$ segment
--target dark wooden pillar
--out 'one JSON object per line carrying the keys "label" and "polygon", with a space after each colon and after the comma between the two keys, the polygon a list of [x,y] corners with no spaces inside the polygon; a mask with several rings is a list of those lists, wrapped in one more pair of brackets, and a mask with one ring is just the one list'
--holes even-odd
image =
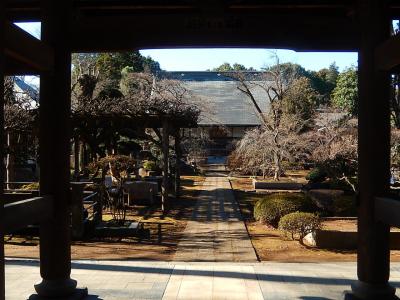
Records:
{"label": "dark wooden pillar", "polygon": [[40,195],[50,195],[54,197],[54,217],[40,226],[40,272],[43,279],[35,288],[39,296],[52,297],[56,299],[74,293],[76,289],[77,282],[70,278],[71,267],[70,230],[71,219],[70,212],[70,105],[71,55],[69,49],[69,22],[71,1],[60,1],[42,0],[42,40],[53,48],[55,57],[54,70],[41,73],[40,100],[40,131],[39,135],[40,163]]}
{"label": "dark wooden pillar", "polygon": [[84,210],[83,199],[84,195],[83,192],[85,184],[76,182],[71,184],[71,211],[72,215],[71,219],[72,237],[75,239],[81,239],[84,234]]}
{"label": "dark wooden pillar", "polygon": [[169,123],[167,118],[164,118],[162,122],[162,149],[163,163],[163,167],[162,172],[163,170],[162,192],[162,211],[164,214],[168,205],[169,180],[168,169],[169,171]]}
{"label": "dark wooden pillar", "polygon": [[[2,199],[4,184],[4,153],[5,155],[4,147],[5,143],[4,126],[4,61],[4,6],[4,1],[0,1],[0,199]],[[4,218],[4,207],[2,202],[0,208],[0,298],[1,300],[5,299],[5,286],[4,263],[4,226],[3,222]]]}
{"label": "dark wooden pillar", "polygon": [[180,195],[180,169],[182,152],[181,149],[181,141],[180,130],[178,129],[175,135],[175,138],[174,145],[176,157],[175,168],[175,179],[174,177],[175,183],[174,185],[175,189],[175,196],[177,199]]}
{"label": "dark wooden pillar", "polygon": [[385,12],[385,0],[359,0],[359,12],[361,36],[359,55],[359,193],[358,248],[357,271],[359,280],[352,286],[353,295],[360,299],[392,299],[394,294],[394,288],[388,285],[390,260],[389,237],[390,227],[374,220],[374,197],[384,195],[389,189],[390,167],[390,110],[389,106],[390,90],[389,73],[378,71],[375,65],[375,48],[382,42],[390,36],[390,21]]}

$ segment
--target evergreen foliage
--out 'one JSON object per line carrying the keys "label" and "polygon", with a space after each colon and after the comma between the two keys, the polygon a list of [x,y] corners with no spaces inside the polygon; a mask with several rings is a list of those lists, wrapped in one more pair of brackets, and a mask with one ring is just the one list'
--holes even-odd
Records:
{"label": "evergreen foliage", "polygon": [[358,105],[358,76],[356,67],[352,67],[347,69],[343,72],[339,74],[337,81],[337,85],[332,93],[332,104],[336,107],[341,109],[351,115],[357,115]]}

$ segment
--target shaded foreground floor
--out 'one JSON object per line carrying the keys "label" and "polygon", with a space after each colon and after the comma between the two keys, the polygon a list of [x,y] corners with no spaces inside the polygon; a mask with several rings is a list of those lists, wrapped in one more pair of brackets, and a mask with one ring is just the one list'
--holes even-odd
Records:
{"label": "shaded foreground floor", "polygon": [[257,258],[246,229],[237,203],[227,177],[213,177],[209,176],[204,182],[191,218],[188,222],[178,246],[174,259],[176,261],[202,261],[221,262],[225,261],[238,262],[256,262]]}
{"label": "shaded foreground floor", "polygon": [[[350,263],[193,263],[142,262],[126,261],[74,261],[72,265],[72,278],[77,279],[80,286],[88,287],[90,296],[85,300],[106,299],[114,300],[141,299],[270,299],[278,300],[283,299],[311,299],[315,300],[342,299],[343,291],[349,289],[350,285],[356,278],[356,263]],[[26,299],[34,292],[33,284],[40,280],[38,260],[24,260],[8,259],[6,263],[6,300]],[[400,263],[392,263],[391,281],[394,286],[400,288]]]}

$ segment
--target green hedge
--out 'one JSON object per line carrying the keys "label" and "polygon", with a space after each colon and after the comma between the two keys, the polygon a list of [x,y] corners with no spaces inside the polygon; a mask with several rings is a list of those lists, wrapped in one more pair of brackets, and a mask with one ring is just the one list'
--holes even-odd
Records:
{"label": "green hedge", "polygon": [[257,201],[254,207],[254,216],[256,220],[261,222],[266,223],[272,226],[277,227],[280,219],[285,215],[297,211],[313,211],[316,209],[311,199],[307,196],[302,193],[275,193],[264,196],[266,197]]}
{"label": "green hedge", "polygon": [[143,168],[149,171],[154,171],[158,170],[158,167],[155,161],[145,161],[143,164]]}

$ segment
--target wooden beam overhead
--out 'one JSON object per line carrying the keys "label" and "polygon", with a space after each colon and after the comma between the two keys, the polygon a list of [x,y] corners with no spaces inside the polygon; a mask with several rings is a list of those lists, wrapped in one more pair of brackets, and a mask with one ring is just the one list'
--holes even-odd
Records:
{"label": "wooden beam overhead", "polygon": [[[113,1],[107,0],[76,0],[74,3],[74,8],[78,15],[84,12],[95,13],[101,12],[110,16],[116,12],[121,12],[137,14],[142,13],[155,12],[164,13],[193,10],[206,10],[211,11],[217,9],[243,12],[248,11],[262,11],[271,13],[275,10],[279,10],[294,15],[301,13],[315,14],[319,12],[340,13],[344,13],[348,15],[354,15],[357,5],[357,0],[305,0],[301,1],[291,0],[273,0],[271,1],[249,0],[236,1],[232,0],[220,1],[184,0],[154,0],[150,1],[140,0],[136,1],[118,0]],[[6,17],[11,21],[40,21],[41,17],[40,0],[13,0],[6,3]],[[393,18],[400,17],[400,6],[397,0],[390,0],[389,3],[390,16]]]}
{"label": "wooden beam overhead", "polygon": [[50,70],[53,68],[54,56],[52,49],[41,41],[37,39],[15,25],[7,22],[5,29],[5,50],[4,48],[6,63],[6,74],[37,74],[43,71]]}
{"label": "wooden beam overhead", "polygon": [[386,71],[390,71],[399,67],[400,67],[400,35],[396,35],[391,37],[387,40],[381,45],[377,48],[375,54],[376,66],[379,70]]}
{"label": "wooden beam overhead", "polygon": [[138,15],[134,18],[127,16],[110,17],[104,16],[84,16],[72,23],[72,48],[73,52],[116,51],[125,51],[133,49],[158,48],[227,47],[283,48],[307,51],[358,51],[358,26],[356,21],[351,18],[346,18],[311,16],[306,18],[302,16],[247,13],[235,14],[237,13],[211,15],[204,13],[180,14]]}
{"label": "wooden beam overhead", "polygon": [[[124,51],[142,48],[201,47],[244,47],[267,48],[284,48],[302,51],[358,51],[357,0],[272,0],[267,2],[259,0],[247,0],[237,1],[233,0],[219,1],[181,0],[139,0],[134,2],[126,0],[74,0],[72,27],[72,48],[74,52],[115,51]],[[40,20],[39,0],[16,0],[8,2],[9,19],[20,17],[26,14],[29,19],[35,12]],[[398,5],[393,1],[390,6],[397,10]]]}

